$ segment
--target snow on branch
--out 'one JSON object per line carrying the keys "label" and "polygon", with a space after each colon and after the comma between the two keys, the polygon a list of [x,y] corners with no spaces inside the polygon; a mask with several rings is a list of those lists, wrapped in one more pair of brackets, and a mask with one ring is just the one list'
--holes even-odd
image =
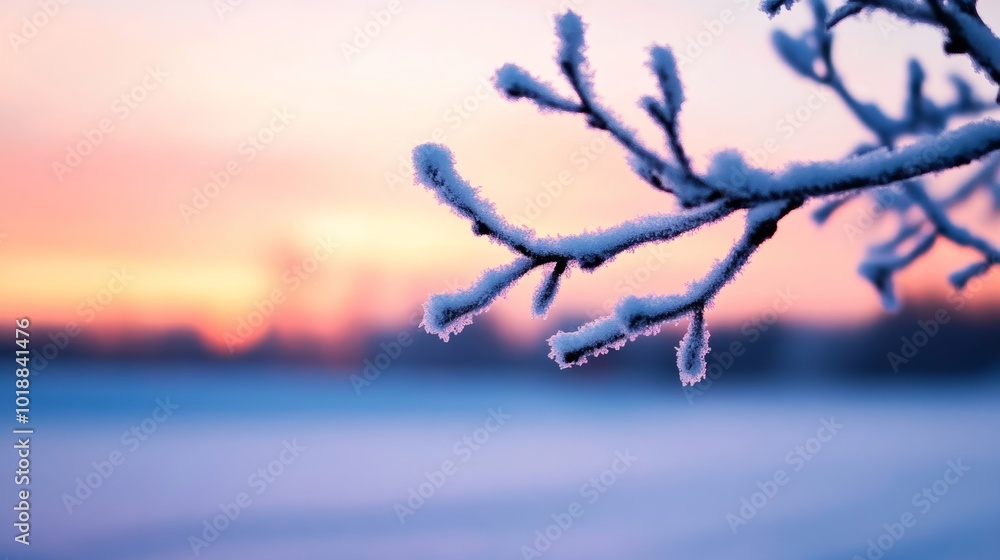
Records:
{"label": "snow on branch", "polygon": [[[1000,86],[1000,40],[986,24],[978,14],[975,0],[851,0],[834,12],[826,21],[827,26],[831,27],[848,18],[867,10],[883,10],[907,21],[935,26],[945,33],[944,51],[949,54],[960,54],[967,55],[979,69],[988,75],[995,85]],[[996,102],[1000,102],[999,94]]]}
{"label": "snow on branch", "polygon": [[558,67],[575,95],[575,100],[555,92],[553,87],[533,77],[529,72],[511,64],[504,65],[497,73],[496,85],[511,100],[531,100],[542,110],[583,114],[589,127],[606,131],[630,154],[632,166],[636,173],[654,188],[675,194],[683,206],[690,207],[719,196],[693,174],[679,138],[677,117],[684,99],[680,79],[672,52],[667,47],[653,47],[650,66],[659,81],[662,99],[646,98],[642,104],[668,136],[673,161],[645,145],[632,130],[622,123],[614,113],[600,102],[594,90],[585,54],[584,27],[578,15],[571,11],[557,18],[556,27],[560,43],[556,60]]}
{"label": "snow on branch", "polygon": [[691,384],[701,380],[705,374],[704,356],[707,352],[707,335],[704,331],[704,312],[718,292],[739,272],[759,246],[777,231],[777,222],[800,203],[783,201],[756,206],[747,213],[744,233],[723,261],[719,262],[706,277],[691,284],[687,292],[679,295],[644,297],[629,296],[620,301],[612,315],[594,321],[571,333],[560,332],[549,339],[551,350],[550,356],[563,368],[586,363],[588,357],[601,355],[619,347],[639,336],[658,333],[662,323],[690,315],[692,323],[679,349],[678,362],[682,383]]}
{"label": "snow on branch", "polygon": [[965,165],[1000,149],[1000,123],[991,119],[966,125],[958,129],[927,138],[895,151],[885,148],[835,161],[791,164],[783,172],[773,173],[751,167],[738,152],[729,151],[718,154],[713,161],[706,178],[712,184],[723,185],[728,199],[748,203],[800,197],[834,194],[854,189],[880,186]]}
{"label": "snow on branch", "polygon": [[[1000,262],[1000,253],[983,238],[954,223],[947,212],[983,190],[992,193],[995,208],[1000,209],[1000,123],[986,118],[949,130],[954,118],[980,115],[996,105],[976,97],[970,84],[954,76],[955,98],[941,103],[924,95],[925,72],[917,61],[910,61],[901,117],[894,117],[876,105],[859,100],[851,92],[832,60],[833,24],[868,9],[882,9],[912,21],[943,26],[954,48],[985,69],[1000,68],[1000,43],[978,16],[971,1],[850,0],[831,14],[822,0],[809,0],[815,24],[799,37],[779,31],[773,37],[778,56],[799,76],[833,90],[877,141],[862,143],[846,156],[825,161],[794,163],[779,172],[753,167],[737,149],[716,153],[705,172],[694,169],[684,145],[679,122],[685,95],[675,58],[668,46],[653,46],[648,65],[660,91],[640,99],[640,105],[664,134],[664,152],[649,147],[599,99],[586,55],[585,25],[578,15],[570,11],[556,19],[558,45],[555,62],[566,83],[563,89],[541,81],[517,65],[506,64],[496,72],[496,85],[509,99],[530,101],[542,111],[581,115],[588,126],[605,132],[627,152],[634,174],[657,190],[675,197],[682,210],[637,218],[609,228],[557,237],[538,237],[533,230],[512,225],[457,170],[453,154],[443,145],[425,144],[413,150],[416,180],[434,193],[440,202],[471,223],[473,232],[507,248],[516,256],[511,263],[485,272],[470,288],[454,293],[433,296],[426,304],[422,327],[448,341],[520,280],[539,268],[542,274],[531,305],[534,315],[544,317],[572,268],[590,271],[609,263],[618,255],[648,243],[666,242],[737,213],[745,216],[744,233],[704,277],[690,283],[682,294],[622,298],[611,315],[549,338],[550,356],[561,368],[581,364],[639,337],[659,332],[664,323],[688,318],[688,330],[677,346],[677,364],[682,384],[694,384],[704,377],[709,334],[704,315],[722,288],[736,277],[756,251],[776,233],[780,220],[812,198],[823,202],[813,215],[820,224],[827,221],[841,208],[866,196],[877,196],[887,215],[897,216],[901,227],[892,237],[871,247],[859,272],[875,286],[887,309],[897,307],[893,276],[929,251],[940,238],[976,250],[983,258],[952,274],[950,280],[958,288]],[[986,163],[949,196],[933,198],[922,181],[927,176],[982,160]],[[796,4],[795,0],[764,0],[761,8],[771,16]]]}
{"label": "snow on branch", "polygon": [[792,5],[798,0],[763,0],[761,4],[761,9],[771,17],[775,16],[783,8],[791,9]]}
{"label": "snow on branch", "polygon": [[[900,194],[886,210],[899,216],[900,227],[895,236],[871,248],[859,271],[877,290],[886,309],[895,310],[899,305],[893,289],[893,276],[928,251],[940,237],[975,250],[985,258],[953,274],[949,280],[959,290],[971,279],[986,272],[992,264],[1000,264],[1000,253],[988,241],[953,223],[946,212],[968,199],[976,191],[986,189],[994,198],[994,211],[1000,211],[1000,185],[997,181],[1000,156],[992,153],[996,144],[996,122],[987,119],[950,132],[942,132],[952,118],[980,114],[996,105],[973,95],[971,86],[958,76],[950,77],[955,89],[955,99],[943,105],[926,98],[923,92],[925,73],[917,60],[910,60],[903,118],[892,119],[874,105],[858,101],[839,74],[832,60],[833,24],[868,7],[880,7],[912,21],[935,23],[947,20],[950,9],[975,16],[974,2],[942,2],[931,0],[926,4],[884,0],[870,1],[851,0],[831,16],[827,16],[824,2],[812,0],[815,27],[795,40],[779,40],[776,32],[776,44],[794,42],[800,50],[795,56],[783,55],[787,63],[795,69],[821,64],[826,70],[825,75],[799,73],[820,84],[831,88],[854,114],[880,141],[882,149],[864,144],[854,151],[858,159],[885,156],[904,164],[908,154],[914,158],[911,170],[924,171],[910,174],[898,168],[891,180],[899,182]],[[929,172],[924,168],[937,158],[944,158],[944,169],[983,159],[985,163],[950,195],[939,200],[932,200],[919,176]],[[835,199],[819,209],[814,216],[822,223],[847,200]],[[921,133],[936,135],[900,149],[893,149],[904,136]],[[901,247],[927,229],[931,229],[906,252],[899,252]],[[971,157],[968,161],[946,161],[958,154]],[[915,206],[923,214],[915,219],[908,215]],[[1000,41],[992,47],[1000,53]],[[882,168],[892,175],[890,166]]]}
{"label": "snow on branch", "polygon": [[414,153],[414,163],[418,181],[434,191],[441,201],[472,222],[475,234],[490,236],[492,240],[534,260],[538,265],[563,260],[575,263],[585,270],[596,268],[623,252],[643,243],[670,240],[699,227],[725,217],[739,208],[724,201],[717,201],[677,213],[652,215],[622,223],[617,226],[592,232],[559,237],[537,238],[532,230],[519,228],[511,224],[497,214],[494,205],[480,197],[477,189],[473,187],[456,172],[451,152],[444,145],[426,144],[418,147]]}
{"label": "snow on branch", "polygon": [[439,335],[444,341],[448,340],[451,334],[457,334],[467,325],[471,323],[474,316],[486,310],[495,299],[501,296],[512,284],[533,267],[530,259],[520,258],[508,265],[490,270],[484,273],[479,280],[468,289],[455,293],[434,295],[424,306],[425,314],[422,325],[428,332]]}

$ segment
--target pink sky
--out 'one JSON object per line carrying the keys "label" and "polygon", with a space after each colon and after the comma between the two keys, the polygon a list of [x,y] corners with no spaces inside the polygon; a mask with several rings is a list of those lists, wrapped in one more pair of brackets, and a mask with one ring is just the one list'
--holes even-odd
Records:
{"label": "pink sky", "polygon": [[[824,102],[789,138],[781,124],[785,115],[816,96],[812,85],[798,79],[772,55],[769,34],[776,26],[797,30],[807,22],[803,8],[770,21],[756,10],[756,1],[527,1],[472,5],[454,0],[416,3],[291,1],[278,4],[248,0],[220,15],[217,1],[193,0],[138,5],[120,0],[63,5],[28,39],[22,21],[41,10],[34,0],[14,0],[0,7],[6,40],[0,58],[5,74],[0,135],[4,206],[0,207],[0,310],[50,323],[73,321],[97,328],[192,326],[216,343],[276,289],[283,296],[263,328],[343,336],[361,326],[386,326],[404,321],[428,294],[472,282],[482,269],[509,262],[510,253],[470,234],[469,226],[413,183],[406,161],[415,144],[441,138],[456,154],[459,170],[513,219],[524,215],[532,201],[545,207],[529,223],[541,233],[571,233],[673,208],[671,198],[654,192],[630,174],[620,150],[574,117],[539,113],[527,103],[508,103],[484,85],[498,66],[512,61],[554,82],[552,14],[571,4],[589,24],[589,51],[599,93],[654,146],[661,143],[635,102],[656,87],[645,66],[649,45],[662,42],[692,56],[682,72],[688,99],[682,114],[683,133],[696,167],[703,169],[712,152],[733,146],[751,150],[774,138],[778,148],[763,165],[777,168],[789,161],[838,157],[867,136],[834,98]],[[849,239],[844,226],[862,221],[867,204],[849,206],[824,228],[814,227],[803,209],[783,221],[777,235],[718,299],[710,320],[739,323],[767,309],[782,290],[797,294],[788,317],[848,322],[880,312],[874,291],[855,273],[866,239]],[[906,58],[918,55],[928,72],[930,94],[945,99],[949,72],[963,73],[987,97],[995,91],[962,60],[945,58],[936,34],[887,19],[843,23],[836,58],[857,95],[896,110],[902,106]],[[573,273],[553,312],[593,314],[628,290],[643,293],[670,292],[704,273],[739,230],[731,220],[670,245],[638,251],[593,274]],[[901,291],[909,298],[946,294],[946,273],[970,261],[970,255],[943,245],[902,276]],[[529,335],[549,330],[544,321],[531,321],[528,300],[535,278],[491,312]],[[974,202],[961,218],[991,236],[985,209]],[[90,136],[96,146],[77,163],[66,151]],[[563,177],[560,196],[546,204],[544,185]],[[212,179],[229,184],[213,198],[198,199]],[[984,19],[1000,22],[1000,5],[983,3]],[[378,35],[347,49],[367,23]],[[981,300],[1000,300],[1000,287],[986,286]],[[132,278],[116,293],[115,271]],[[968,170],[939,178],[942,188]],[[386,25],[371,23],[379,10]]]}

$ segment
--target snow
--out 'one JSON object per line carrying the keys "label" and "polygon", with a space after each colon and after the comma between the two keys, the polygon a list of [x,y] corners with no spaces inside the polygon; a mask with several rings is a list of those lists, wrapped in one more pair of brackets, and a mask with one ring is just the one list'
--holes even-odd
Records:
{"label": "snow", "polygon": [[1000,75],[1000,40],[982,21],[968,14],[957,8],[953,8],[949,10],[957,25],[961,28],[963,37],[969,45],[971,51],[980,67],[995,79]]}
{"label": "snow", "polygon": [[550,306],[556,295],[562,275],[566,274],[567,268],[567,261],[560,261],[546,266],[547,269],[544,280],[537,290],[533,300],[533,314],[537,317],[545,317]]}
{"label": "snow", "polygon": [[791,9],[794,4],[797,0],[762,0],[761,5],[761,10],[773,17],[775,15],[783,8]]}
{"label": "snow", "polygon": [[[1000,423],[999,387],[987,384],[955,388],[812,388],[727,386],[725,376],[689,404],[680,388],[528,383],[503,376],[490,382],[477,372],[439,382],[393,365],[359,398],[345,379],[282,367],[227,372],[204,366],[159,366],[161,378],[136,365],[65,364],[47,371],[38,388],[37,432],[45,444],[32,449],[32,545],[29,552],[8,538],[0,545],[0,558],[99,558],[103,560],[195,558],[188,540],[247,487],[247,477],[277,458],[283,441],[294,437],[305,450],[260,495],[250,488],[251,501],[198,557],[207,560],[432,558],[436,560],[524,558],[519,551],[580,495],[580,486],[609,468],[617,449],[639,457],[592,505],[545,551],[544,560],[701,558],[753,560],[866,557],[867,545],[908,510],[920,517],[884,558],[994,560],[1000,543],[995,524],[1000,515],[1000,447],[990,444]],[[61,498],[120,445],[121,433],[150,413],[147,405],[168,394],[182,408],[126,458],[77,510],[68,515]],[[401,525],[392,507],[450,458],[458,470]],[[734,536],[725,518],[781,468],[790,479]],[[912,497],[942,477],[948,461],[958,459],[972,469],[925,513],[914,509]],[[512,417],[464,463],[452,447],[483,424],[489,409],[499,406]],[[789,464],[787,454],[816,436],[821,420],[832,417],[845,427],[804,463]],[[13,497],[12,476],[4,491]]]}
{"label": "snow", "polygon": [[557,35],[561,41],[561,45],[558,56],[558,62],[562,65],[567,65],[576,68],[581,67],[585,62],[583,51],[585,47],[584,38],[584,25],[580,17],[573,11],[569,11],[557,19]]}
{"label": "snow", "polygon": [[726,187],[731,196],[753,200],[772,200],[797,196],[834,194],[863,187],[880,186],[960,166],[1000,149],[1000,123],[992,119],[985,119],[936,136],[925,137],[897,150],[883,148],[860,155],[838,160],[792,164],[780,172],[769,172],[749,166],[738,151],[727,151],[717,154],[713,159],[708,175],[710,182]]}
{"label": "snow", "polygon": [[1000,264],[996,261],[987,261],[972,264],[951,274],[949,278],[950,283],[958,290],[964,289],[968,282],[975,278],[983,275],[993,268],[993,266]]}
{"label": "snow", "polygon": [[531,76],[528,72],[513,64],[505,64],[496,72],[496,85],[511,99],[530,99],[543,108],[572,112],[579,110],[579,104],[566,99],[555,92],[551,86]]}
{"label": "snow", "polygon": [[692,313],[687,331],[680,343],[677,354],[677,363],[682,385],[694,385],[705,378],[707,366],[705,358],[709,350],[708,340],[709,334],[705,326],[703,309]]}
{"label": "snow", "polygon": [[933,12],[924,1],[904,0],[850,0],[832,13],[827,22],[828,27],[833,27],[842,21],[859,13],[864,10],[870,10],[883,9],[905,20],[923,23],[935,23],[936,19]]}
{"label": "snow", "polygon": [[425,314],[421,325],[427,332],[437,335],[446,342],[452,334],[456,334],[472,322],[474,316],[487,310],[496,299],[502,296],[513,283],[532,268],[532,261],[521,257],[508,265],[489,270],[483,273],[477,282],[467,289],[452,293],[438,294],[431,297],[424,305]]}
{"label": "snow", "polygon": [[815,55],[811,46],[805,38],[795,39],[787,33],[781,30],[776,30],[772,35],[772,41],[777,51],[786,63],[802,76],[813,78],[817,77],[814,68]]}
{"label": "snow", "polygon": [[664,103],[671,121],[675,120],[680,110],[685,98],[675,58],[671,50],[666,47],[659,46],[651,48],[651,68],[659,83],[664,97]]}

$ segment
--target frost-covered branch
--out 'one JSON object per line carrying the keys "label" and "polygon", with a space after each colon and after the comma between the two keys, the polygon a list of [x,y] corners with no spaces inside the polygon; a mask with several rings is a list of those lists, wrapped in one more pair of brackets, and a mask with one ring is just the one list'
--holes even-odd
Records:
{"label": "frost-covered branch", "polygon": [[[657,333],[665,322],[689,318],[688,330],[676,351],[682,384],[693,384],[704,377],[709,335],[704,315],[721,289],[740,272],[755,252],[776,232],[781,219],[813,197],[824,201],[814,215],[821,222],[863,194],[892,195],[885,210],[900,217],[900,229],[892,238],[872,247],[861,271],[878,289],[887,308],[897,305],[892,287],[894,274],[928,252],[940,238],[980,251],[984,259],[952,275],[953,284],[961,285],[1000,261],[999,254],[988,242],[954,223],[946,212],[984,188],[1000,201],[996,177],[1000,161],[1000,123],[987,119],[948,129],[954,118],[978,115],[994,105],[977,98],[967,82],[954,76],[955,98],[942,104],[923,95],[924,71],[917,61],[910,62],[905,105],[900,118],[854,96],[834,64],[832,24],[866,9],[884,9],[918,22],[943,25],[950,20],[949,40],[965,37],[965,53],[986,69],[994,59],[984,56],[994,35],[984,36],[971,2],[850,1],[831,15],[822,0],[811,0],[815,26],[798,38],[776,31],[773,42],[781,58],[798,74],[834,91],[878,142],[861,144],[847,156],[827,161],[796,163],[776,172],[754,167],[735,149],[716,153],[705,171],[695,169],[685,148],[679,121],[685,96],[674,55],[667,46],[652,47],[649,66],[658,86],[657,95],[642,97],[640,105],[664,135],[664,151],[654,150],[599,100],[585,53],[585,25],[573,11],[557,18],[557,65],[566,83],[563,92],[514,64],[503,65],[496,74],[496,85],[510,99],[531,101],[542,111],[581,115],[589,127],[605,132],[627,152],[633,170],[643,181],[676,198],[682,210],[640,217],[606,229],[558,237],[538,237],[533,230],[511,225],[456,169],[453,154],[442,145],[426,144],[414,149],[415,178],[472,225],[473,232],[506,247],[516,256],[511,263],[485,272],[470,288],[454,293],[433,296],[425,305],[424,328],[447,341],[525,276],[540,268],[542,276],[531,305],[535,315],[544,316],[572,268],[590,271],[643,244],[668,241],[739,212],[745,216],[744,232],[725,257],[679,295],[622,298],[611,315],[550,338],[551,356],[562,368],[577,365],[640,336]],[[935,201],[921,183],[924,176],[973,163],[987,157],[987,163],[949,196]],[[764,0],[763,9],[772,15],[795,4],[795,0]]]}
{"label": "frost-covered branch", "polygon": [[429,144],[418,147],[414,155],[418,180],[436,193],[437,197],[459,214],[471,221],[476,234],[485,235],[522,256],[509,265],[488,271],[469,289],[460,293],[434,296],[425,306],[424,328],[446,339],[471,322],[473,316],[482,312],[511,285],[534,268],[554,264],[535,299],[535,314],[544,314],[555,295],[561,276],[567,273],[570,263],[584,270],[595,269],[623,252],[645,243],[671,240],[704,225],[724,218],[738,208],[723,201],[718,201],[673,214],[654,215],[632,220],[604,230],[555,238],[549,237],[537,238],[533,231],[513,226],[497,214],[493,205],[479,196],[478,190],[458,175],[450,152],[444,146]]}
{"label": "frost-covered branch", "polygon": [[671,158],[660,154],[645,145],[635,132],[620,121],[614,113],[600,102],[594,90],[585,54],[584,25],[577,14],[570,11],[557,19],[556,31],[560,41],[556,63],[574,93],[575,99],[557,93],[550,84],[545,83],[518,66],[509,63],[499,69],[496,76],[497,87],[511,100],[525,99],[532,101],[542,110],[582,114],[591,128],[607,131],[630,155],[632,166],[636,173],[656,189],[675,194],[683,206],[692,206],[718,197],[711,187],[701,182],[693,172],[679,136],[678,116],[684,97],[675,59],[671,51],[663,47],[654,47],[651,51],[650,67],[659,82],[661,99],[647,97],[642,100],[642,105],[650,115],[663,129],[668,141]]}
{"label": "frost-covered branch", "polygon": [[678,355],[678,362],[682,383],[692,384],[703,378],[705,370],[704,356],[707,352],[707,332],[704,326],[704,312],[720,289],[734,278],[761,244],[776,232],[779,220],[800,203],[784,201],[764,204],[755,207],[748,212],[744,232],[725,259],[716,265],[706,277],[690,285],[688,291],[681,295],[648,297],[627,297],[620,301],[612,315],[592,322],[571,333],[559,332],[549,340],[552,351],[550,355],[562,368],[585,363],[588,357],[607,353],[609,349],[616,349],[639,336],[657,333],[664,322],[678,319],[686,315],[692,315],[688,332],[682,340]]}
{"label": "frost-covered branch", "polygon": [[896,150],[885,148],[840,160],[814,163],[791,164],[784,171],[775,173],[753,168],[746,163],[739,152],[727,151],[716,156],[707,176],[708,181],[717,180],[719,185],[724,185],[727,178],[737,176],[739,180],[724,187],[727,199],[746,204],[790,198],[836,194],[855,189],[877,187],[966,165],[1000,149],[1000,121],[984,120],[927,138]]}
{"label": "frost-covered branch", "polygon": [[[832,58],[833,35],[829,31],[831,25],[850,15],[852,5],[864,4],[870,7],[877,3],[851,1],[830,17],[822,0],[811,0],[815,23],[814,28],[798,38],[792,38],[779,31],[775,33],[775,44],[787,63],[802,75],[833,90],[861,123],[877,137],[884,148],[877,150],[866,144],[858,148],[854,153],[873,154],[889,150],[898,155],[920,146],[921,141],[897,150],[892,150],[904,136],[923,133],[936,134],[935,143],[958,133],[940,133],[953,118],[981,113],[996,106],[974,96],[968,83],[956,76],[950,77],[956,89],[955,100],[939,105],[923,95],[925,74],[918,61],[910,60],[905,106],[902,119],[891,119],[876,105],[859,102],[840,77]],[[898,233],[887,242],[872,247],[859,272],[874,285],[887,309],[897,309],[898,303],[893,288],[893,276],[928,251],[940,236],[956,244],[975,249],[981,253],[984,260],[954,274],[951,278],[953,284],[960,289],[971,278],[988,270],[990,263],[1000,263],[1000,253],[986,240],[953,223],[947,214],[948,210],[966,200],[979,189],[986,188],[994,196],[994,208],[999,208],[997,172],[1000,159],[994,154],[986,159],[986,163],[952,194],[939,201],[932,200],[918,174],[906,178],[896,190],[895,203],[885,210],[898,214],[900,224]],[[897,15],[923,22],[929,18],[944,18],[949,10],[962,8],[931,1],[926,5],[907,5],[895,2],[885,4]],[[814,216],[822,223],[846,200],[838,199],[821,208]],[[933,229],[906,252],[900,254],[897,250],[927,226]],[[970,141],[986,149],[993,144],[992,133],[974,134]],[[908,210],[915,207],[924,214],[915,222],[907,217]],[[812,70],[818,63],[826,70],[822,75]],[[941,154],[929,152],[931,159]],[[978,125],[995,122],[986,119]],[[992,151],[987,149],[979,158]],[[1000,51],[1000,42],[994,46]]]}
{"label": "frost-covered branch", "polygon": [[[831,28],[840,22],[864,11],[882,10],[909,22],[931,25],[940,29],[945,35],[944,51],[949,54],[963,54],[968,56],[980,70],[987,74],[996,86],[1000,86],[1000,40],[978,14],[975,0],[850,0],[825,19],[825,24]],[[996,99],[1000,103],[1000,94]]]}

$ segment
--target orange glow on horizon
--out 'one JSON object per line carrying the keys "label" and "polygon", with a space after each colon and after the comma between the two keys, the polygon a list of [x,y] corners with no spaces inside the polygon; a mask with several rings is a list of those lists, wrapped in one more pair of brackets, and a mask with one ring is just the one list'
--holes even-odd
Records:
{"label": "orange glow on horizon", "polygon": [[[611,225],[650,212],[674,212],[673,200],[644,186],[630,171],[621,150],[573,116],[541,114],[527,104],[510,102],[481,86],[501,63],[513,61],[556,83],[550,15],[560,4],[524,0],[473,9],[451,0],[420,8],[408,5],[357,57],[345,58],[342,48],[377,5],[339,2],[312,7],[244,5],[221,20],[204,2],[184,1],[140,8],[120,1],[96,7],[71,4],[25,45],[0,50],[0,60],[11,75],[5,82],[0,162],[5,172],[0,222],[0,310],[56,326],[72,320],[102,334],[127,329],[192,329],[215,349],[226,349],[226,336],[278,291],[281,300],[245,340],[248,345],[268,332],[356,340],[362,332],[406,326],[429,294],[467,286],[484,270],[511,261],[511,253],[472,235],[467,224],[413,183],[408,154],[417,143],[440,138],[456,155],[458,169],[508,216],[550,236]],[[791,137],[776,123],[813,95],[813,86],[798,79],[771,53],[770,30],[804,24],[798,12],[773,20],[729,2],[606,5],[580,1],[577,9],[590,24],[590,53],[600,95],[655,148],[663,142],[635,102],[656,88],[645,64],[649,44],[673,41],[681,47],[724,7],[735,11],[733,24],[685,69],[684,138],[699,170],[722,148],[778,146],[763,164],[774,169],[794,160],[840,157],[866,136],[836,100],[825,102]],[[785,317],[795,321],[858,322],[881,314],[876,294],[855,272],[876,225],[859,238],[850,234],[871,209],[854,202],[821,229],[810,222],[808,206],[788,218],[737,280],[721,293],[708,319],[736,326],[767,309],[780,290],[791,290],[798,298]],[[573,271],[551,313],[553,317],[595,317],[627,293],[670,293],[703,274],[739,231],[736,218],[658,248],[641,248],[594,273]],[[924,29],[904,29],[886,42],[876,26],[843,24],[853,41],[837,53],[864,98],[901,107],[906,57],[915,52],[926,64],[930,94],[947,97],[947,73],[962,72],[987,96],[996,94],[984,79],[942,54]],[[970,252],[943,244],[900,278],[900,293],[911,300],[946,297],[946,274],[970,262]],[[519,341],[551,333],[553,321],[532,320],[528,302],[538,277],[532,276],[489,313]],[[960,219],[996,239],[978,198]],[[38,8],[32,1],[18,0],[0,8],[4,20],[15,23]],[[100,298],[123,269],[132,279],[97,309],[87,302]],[[1000,284],[984,286],[980,301],[1000,303]],[[983,5],[984,18],[997,18],[1000,7]],[[935,180],[939,185],[968,172],[961,170]],[[444,26],[451,36],[427,31]]]}

